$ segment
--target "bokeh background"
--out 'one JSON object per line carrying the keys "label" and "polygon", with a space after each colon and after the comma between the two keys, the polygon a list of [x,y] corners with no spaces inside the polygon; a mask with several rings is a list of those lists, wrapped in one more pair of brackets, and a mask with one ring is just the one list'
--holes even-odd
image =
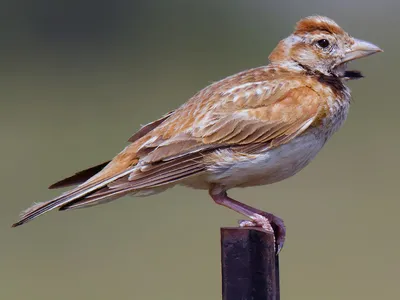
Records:
{"label": "bokeh background", "polygon": [[48,185],[83,168],[105,161],[123,148],[127,139],[139,127],[181,104],[197,91],[212,82],[242,70],[266,64],[268,55],[278,41],[290,33],[296,21],[308,15],[319,14],[330,16],[354,36],[380,45],[386,52],[354,63],[354,67],[362,69],[367,78],[350,83],[354,100],[349,119],[342,130],[331,140],[311,165],[295,177],[275,185],[232,191],[231,195],[259,208],[276,213],[285,219],[288,230],[287,243],[281,255],[281,277],[282,299],[396,299],[400,296],[399,183],[399,52],[400,1],[396,0],[278,1],[211,0],[193,1],[163,0],[153,1],[20,0],[0,2],[0,82],[1,185],[2,197],[0,209],[0,299],[221,299],[219,232],[220,226],[232,226],[240,216],[213,203],[206,192],[177,188],[149,198],[126,197],[114,203],[83,210],[62,213],[54,212],[18,229],[9,228],[18,213],[36,201],[48,200],[60,192],[45,189]]}

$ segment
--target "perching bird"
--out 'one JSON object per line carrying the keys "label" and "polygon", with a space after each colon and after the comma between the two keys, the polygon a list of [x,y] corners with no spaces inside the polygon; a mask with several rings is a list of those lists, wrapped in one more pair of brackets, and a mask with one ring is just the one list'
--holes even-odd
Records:
{"label": "perching bird", "polygon": [[214,201],[248,217],[250,221],[242,221],[241,226],[259,226],[274,232],[279,250],[283,245],[286,232],[282,219],[234,200],[227,196],[227,190],[238,187],[246,187],[269,184],[283,180],[295,174],[302,169],[314,158],[334,132],[341,127],[347,116],[350,104],[350,91],[345,84],[347,80],[362,78],[361,72],[347,70],[347,62],[382,51],[378,46],[353,38],[344,31],[331,19],[319,16],[312,16],[299,21],[293,34],[281,41],[270,55],[268,65],[248,70],[226,78],[203,89],[177,109],[168,113],[161,118],[144,126],[129,139],[130,144],[110,161],[77,173],[49,187],[56,188],[74,185],[78,186],[49,201],[36,204],[22,213],[21,219],[13,227],[21,225],[53,209],[65,210],[86,207],[112,201],[128,194],[147,196],[161,192],[177,184],[208,191]]}

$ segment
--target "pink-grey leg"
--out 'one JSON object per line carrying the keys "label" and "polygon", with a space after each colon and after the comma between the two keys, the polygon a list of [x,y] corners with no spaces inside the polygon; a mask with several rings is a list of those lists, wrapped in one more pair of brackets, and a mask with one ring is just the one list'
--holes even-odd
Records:
{"label": "pink-grey leg", "polygon": [[213,200],[218,204],[229,208],[249,218],[250,220],[239,221],[239,225],[242,227],[260,227],[266,231],[274,233],[277,249],[278,254],[282,248],[285,241],[286,229],[284,223],[282,219],[270,213],[262,211],[242,203],[233,199],[228,196],[225,190],[218,188],[210,188],[210,194]]}

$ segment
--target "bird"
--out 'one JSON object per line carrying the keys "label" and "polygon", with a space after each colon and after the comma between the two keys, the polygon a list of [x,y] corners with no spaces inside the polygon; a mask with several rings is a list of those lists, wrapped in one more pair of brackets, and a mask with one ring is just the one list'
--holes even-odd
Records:
{"label": "bird", "polygon": [[20,218],[12,227],[21,225],[53,209],[68,210],[88,207],[109,202],[126,195],[145,196],[157,194],[177,185],[206,190],[215,202],[247,217],[238,224],[243,227],[257,227],[274,234],[277,252],[282,249],[286,236],[286,228],[282,218],[250,206],[229,197],[227,191],[233,188],[241,188],[271,184],[293,176],[309,164],[329,139],[343,124],[347,117],[351,100],[350,89],[346,86],[347,81],[362,78],[361,71],[348,70],[348,62],[384,51],[374,44],[352,37],[330,18],[316,15],[304,18],[297,22],[293,33],[279,42],[269,56],[267,65],[246,70],[211,84],[198,92],[181,106],[158,119],[142,127],[128,139],[129,144],[111,160],[79,172],[50,186],[49,189],[76,186],[49,201],[37,203],[21,213]]}

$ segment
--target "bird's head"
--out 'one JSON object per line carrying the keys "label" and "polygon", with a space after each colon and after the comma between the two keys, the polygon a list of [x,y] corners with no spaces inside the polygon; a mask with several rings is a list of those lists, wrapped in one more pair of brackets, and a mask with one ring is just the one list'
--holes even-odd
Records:
{"label": "bird's head", "polygon": [[298,22],[292,35],[281,41],[268,58],[273,63],[277,63],[282,65],[293,66],[305,69],[310,72],[321,73],[327,76],[334,76],[342,78],[351,79],[363,77],[359,71],[348,71],[347,66],[348,62],[360,58],[382,51],[379,47],[371,43],[354,38],[347,33],[332,20],[326,17],[318,16],[312,16],[303,19]]}

